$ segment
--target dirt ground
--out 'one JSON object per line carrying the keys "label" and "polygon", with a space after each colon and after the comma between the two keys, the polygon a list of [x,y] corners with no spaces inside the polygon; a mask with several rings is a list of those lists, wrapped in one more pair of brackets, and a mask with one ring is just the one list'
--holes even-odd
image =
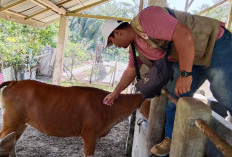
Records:
{"label": "dirt ground", "polygon": [[[73,138],[61,138],[48,136],[38,131],[34,127],[28,126],[27,128],[18,141],[17,140],[16,149],[17,157],[83,157],[83,144],[81,138],[71,137]],[[124,121],[115,126],[108,135],[98,140],[95,152],[95,157],[125,157],[124,153],[125,151],[127,135],[129,125],[128,120],[124,120]],[[0,109],[0,126],[2,129],[2,112]]]}

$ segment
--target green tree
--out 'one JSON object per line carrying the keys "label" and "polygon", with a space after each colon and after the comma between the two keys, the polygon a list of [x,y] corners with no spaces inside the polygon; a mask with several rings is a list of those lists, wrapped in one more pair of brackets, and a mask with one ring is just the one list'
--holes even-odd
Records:
{"label": "green tree", "polygon": [[[70,35],[69,40],[72,42],[79,42],[83,40],[81,39],[86,39],[92,44],[87,48],[95,52],[97,40],[103,43],[104,43],[102,34],[100,29],[102,24],[103,20],[94,19],[88,18],[82,18],[72,17],[74,18],[70,18],[70,26],[69,24],[70,31]],[[100,15],[118,17],[133,18],[138,12],[138,1],[132,1],[132,3],[124,2],[119,2],[115,0],[114,0],[107,3],[103,4],[86,11],[81,12],[84,14],[89,14]],[[126,51],[119,48],[114,47],[113,50],[105,49],[103,49],[104,56],[108,59],[110,60],[115,59],[115,55],[120,55]]]}
{"label": "green tree", "polygon": [[[90,59],[91,58],[91,54],[87,49],[88,44],[87,43],[84,39],[80,44],[80,42],[76,43],[73,43],[69,41],[66,44],[65,59],[65,63],[66,63],[69,68],[70,66],[70,71],[72,71],[75,65],[82,62],[82,61],[86,61]],[[72,80],[72,76],[71,74],[69,79]]]}
{"label": "green tree", "polygon": [[47,28],[41,29],[34,28],[27,26],[8,21],[4,20],[0,20],[0,53],[5,56],[4,57],[5,62],[6,66],[13,65],[15,71],[19,71],[23,69],[23,66],[28,59],[29,53],[33,51],[33,56],[37,55],[40,53],[40,49],[45,46],[49,46],[54,47],[56,46],[56,42],[54,39],[57,34],[58,27],[57,23],[46,27]]}

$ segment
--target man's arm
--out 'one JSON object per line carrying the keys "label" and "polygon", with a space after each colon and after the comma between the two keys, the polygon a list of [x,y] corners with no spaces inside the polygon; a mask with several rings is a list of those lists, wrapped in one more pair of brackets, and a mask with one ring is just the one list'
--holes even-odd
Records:
{"label": "man's arm", "polygon": [[[195,49],[194,45],[194,41],[191,30],[186,26],[185,25],[178,22],[172,36],[172,39],[176,48],[178,54],[179,60],[179,67],[180,71],[183,71],[192,72],[192,68],[194,59]],[[179,77],[177,80],[175,88],[175,93],[178,97],[180,95],[178,94],[183,94],[190,91],[190,89],[192,82],[192,76],[189,76],[185,78],[183,78],[179,76]]]}
{"label": "man's arm", "polygon": [[133,67],[127,67],[127,68],[124,72],[120,80],[120,81],[112,93],[109,94],[104,98],[103,103],[107,105],[112,105],[114,101],[115,100],[116,100],[121,92],[132,83],[136,76],[135,68]]}

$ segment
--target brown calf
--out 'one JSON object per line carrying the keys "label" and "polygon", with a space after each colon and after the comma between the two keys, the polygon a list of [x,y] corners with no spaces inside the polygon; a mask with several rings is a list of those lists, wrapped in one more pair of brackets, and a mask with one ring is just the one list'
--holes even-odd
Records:
{"label": "brown calf", "polygon": [[85,156],[90,156],[94,155],[95,147],[97,138],[107,135],[112,127],[127,117],[141,105],[145,101],[140,94],[121,94],[111,107],[102,104],[103,98],[110,92],[90,87],[62,87],[29,80],[25,80],[21,81],[11,81],[1,84],[0,87],[7,86],[3,91],[2,95],[3,115],[3,127],[0,133],[0,156],[9,154],[14,147],[15,142],[21,135],[25,129],[27,123],[40,131],[48,135],[53,136],[62,137],[81,136],[84,143],[84,152]]}

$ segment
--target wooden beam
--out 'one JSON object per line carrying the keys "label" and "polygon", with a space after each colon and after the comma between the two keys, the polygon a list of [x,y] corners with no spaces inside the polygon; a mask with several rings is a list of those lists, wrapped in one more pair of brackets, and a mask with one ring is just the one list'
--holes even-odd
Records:
{"label": "wooden beam", "polygon": [[45,24],[45,27],[56,22],[60,20],[60,18],[58,18],[56,19],[51,21]]}
{"label": "wooden beam", "polygon": [[18,1],[7,6],[2,8],[0,8],[0,12],[2,12],[9,9],[10,8],[11,8],[26,1],[28,0],[21,0],[19,1]]}
{"label": "wooden beam", "polygon": [[45,9],[34,14],[26,17],[25,20],[29,19],[43,13],[53,9],[49,8],[46,8],[48,9]]}
{"label": "wooden beam", "polygon": [[49,8],[51,8],[51,9],[59,14],[64,15],[66,15],[66,10],[64,8],[60,8],[56,5],[50,1],[48,0],[37,0],[38,2]]}
{"label": "wooden beam", "polygon": [[66,16],[61,15],[60,22],[58,38],[57,49],[56,57],[55,62],[53,77],[53,84],[58,85],[60,85],[62,76],[63,68],[63,62],[66,43],[67,36],[68,32],[68,17]]}
{"label": "wooden beam", "polygon": [[103,3],[108,1],[110,0],[102,0],[94,3],[80,8],[72,11],[70,12],[73,13],[83,11],[90,8]]}
{"label": "wooden beam", "polygon": [[196,14],[196,15],[200,15],[218,6],[228,1],[226,0],[224,0],[220,2],[202,11]]}
{"label": "wooden beam", "polygon": [[[21,17],[25,19],[26,16],[22,14],[17,13],[9,10],[7,10],[3,12],[9,13],[13,15],[16,15],[17,17]],[[45,23],[35,19],[32,19],[32,21],[34,21],[44,26],[47,24]]]}
{"label": "wooden beam", "polygon": [[[32,18],[38,15],[53,9],[49,8],[46,8],[46,9],[40,11],[36,13],[26,17],[25,20]],[[60,6],[69,2],[73,0],[68,0],[57,4],[57,6]]]}
{"label": "wooden beam", "polygon": [[81,5],[84,6],[81,0],[78,0]]}
{"label": "wooden beam", "polygon": [[28,20],[24,20],[25,16],[24,18],[21,14],[21,16],[17,16],[17,14],[13,13],[12,13],[9,11],[5,11],[0,13],[0,18],[3,19],[11,21],[22,24],[27,25],[33,27],[39,28],[43,28],[45,27],[45,23],[39,22],[35,20],[32,19]]}
{"label": "wooden beam", "polygon": [[6,10],[3,12],[10,13],[19,17],[23,17],[24,19],[25,15],[20,14],[9,10]]}
{"label": "wooden beam", "polygon": [[107,16],[95,15],[79,14],[80,13],[67,13],[67,16],[81,17],[85,18],[89,18],[102,19],[109,19],[107,20],[112,19],[121,20],[127,22],[129,22],[133,19],[118,17],[111,17]]}
{"label": "wooden beam", "polygon": [[41,7],[42,8],[46,9],[47,7],[41,4],[34,0],[28,0],[35,4]]}
{"label": "wooden beam", "polygon": [[74,1],[72,0],[67,0],[62,2],[61,2],[56,5],[59,6],[60,6],[67,3],[71,1]]}

